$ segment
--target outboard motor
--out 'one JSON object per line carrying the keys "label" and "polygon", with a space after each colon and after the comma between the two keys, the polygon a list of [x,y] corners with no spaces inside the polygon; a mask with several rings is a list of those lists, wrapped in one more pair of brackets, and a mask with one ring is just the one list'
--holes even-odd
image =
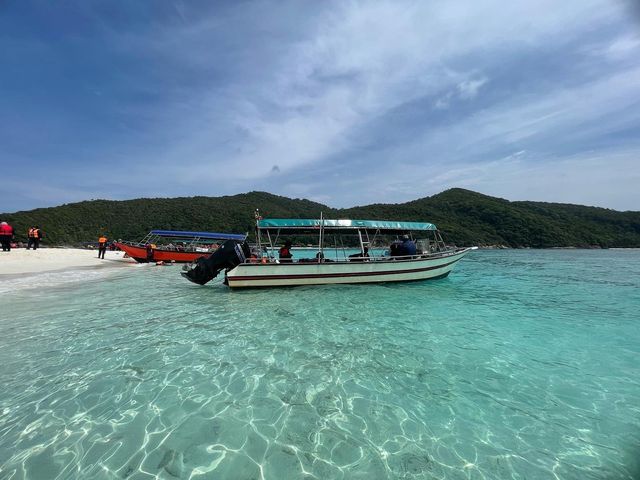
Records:
{"label": "outboard motor", "polygon": [[224,269],[229,270],[244,262],[246,258],[250,255],[249,245],[245,242],[240,243],[235,240],[226,240],[215,252],[208,256],[199,258],[195,262],[185,266],[180,274],[192,282],[203,285],[214,278]]}

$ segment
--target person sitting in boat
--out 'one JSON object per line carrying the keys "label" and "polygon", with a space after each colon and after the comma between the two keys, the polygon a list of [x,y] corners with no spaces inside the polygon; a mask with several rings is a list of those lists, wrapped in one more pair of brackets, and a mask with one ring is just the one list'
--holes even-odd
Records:
{"label": "person sitting in boat", "polygon": [[398,248],[398,256],[412,256],[417,254],[416,244],[412,241],[408,235],[404,235],[402,238],[402,242]]}
{"label": "person sitting in boat", "polygon": [[291,249],[292,243],[290,240],[286,240],[283,246],[280,248],[279,253],[279,259],[281,263],[286,262],[292,262],[292,256]]}
{"label": "person sitting in boat", "polygon": [[355,254],[349,255],[349,261],[367,261],[369,260],[368,247],[365,246],[361,252]]}
{"label": "person sitting in boat", "polygon": [[301,258],[297,261],[300,263],[314,263],[325,262],[329,260],[326,260],[323,253],[319,252],[313,258],[309,257],[303,258]]}

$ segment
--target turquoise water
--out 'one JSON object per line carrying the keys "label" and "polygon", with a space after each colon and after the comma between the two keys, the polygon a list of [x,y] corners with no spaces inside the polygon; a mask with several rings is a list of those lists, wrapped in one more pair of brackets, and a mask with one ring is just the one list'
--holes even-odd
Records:
{"label": "turquoise water", "polygon": [[67,274],[56,287],[33,281],[35,287],[2,293],[0,336],[0,479],[150,479],[421,478],[472,479],[631,479],[640,474],[640,251],[473,251],[446,280],[387,285],[307,287],[273,290],[229,291],[218,282],[202,288],[180,279],[178,267],[147,266]]}

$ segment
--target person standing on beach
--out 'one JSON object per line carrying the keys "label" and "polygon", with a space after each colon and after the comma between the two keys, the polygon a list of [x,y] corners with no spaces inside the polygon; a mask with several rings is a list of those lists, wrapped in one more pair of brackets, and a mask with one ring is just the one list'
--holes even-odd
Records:
{"label": "person standing on beach", "polygon": [[28,232],[28,241],[27,249],[28,251],[32,246],[35,251],[39,246],[40,240],[43,236],[42,230],[37,226],[30,228]]}
{"label": "person standing on beach", "polygon": [[2,245],[2,251],[11,251],[11,241],[13,240],[14,232],[13,228],[6,222],[0,222],[0,242]]}
{"label": "person standing on beach", "polygon": [[98,258],[100,258],[104,259],[104,257],[107,247],[107,242],[108,240],[106,236],[102,235],[98,240]]}

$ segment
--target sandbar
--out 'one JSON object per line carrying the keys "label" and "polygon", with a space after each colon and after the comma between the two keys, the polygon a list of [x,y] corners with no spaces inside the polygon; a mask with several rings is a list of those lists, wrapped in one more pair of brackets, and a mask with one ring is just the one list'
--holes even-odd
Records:
{"label": "sandbar", "polygon": [[118,251],[107,251],[104,260],[97,258],[97,250],[68,248],[42,248],[35,250],[13,249],[9,252],[0,252],[0,277],[7,275],[32,274],[89,267],[111,267],[120,266],[124,263],[135,263],[131,258],[123,258],[124,252]]}

